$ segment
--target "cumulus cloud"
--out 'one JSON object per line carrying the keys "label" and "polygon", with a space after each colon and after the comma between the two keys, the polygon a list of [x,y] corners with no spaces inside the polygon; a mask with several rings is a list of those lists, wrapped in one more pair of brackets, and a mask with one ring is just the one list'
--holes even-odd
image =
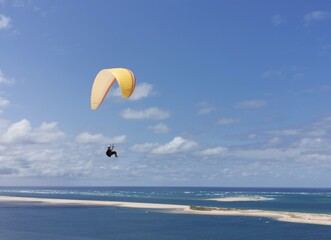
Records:
{"label": "cumulus cloud", "polygon": [[183,137],[178,136],[169,142],[164,144],[152,143],[138,144],[134,145],[131,149],[134,151],[139,152],[148,152],[154,154],[160,154],[158,155],[177,153],[181,152],[185,152],[194,150],[194,148],[196,148],[198,144],[194,141],[182,138]]}
{"label": "cumulus cloud", "polygon": [[306,25],[309,25],[319,21],[325,20],[330,18],[331,16],[330,12],[322,11],[312,11],[304,16],[304,21]]}
{"label": "cumulus cloud", "polygon": [[144,110],[137,111],[130,108],[126,109],[127,110],[122,111],[121,116],[126,119],[142,120],[145,119],[152,119],[156,120],[165,119],[169,117],[170,115],[170,113],[166,111],[160,109],[156,107],[151,107],[153,108],[148,108]]}
{"label": "cumulus cloud", "polygon": [[163,123],[159,123],[159,124],[151,126],[148,127],[148,129],[155,133],[166,133],[170,131],[168,130],[170,130],[168,126]]}
{"label": "cumulus cloud", "polygon": [[163,145],[161,145],[157,147],[152,150],[152,153],[159,154],[164,154],[181,152],[188,151],[194,149],[198,145],[196,142],[189,140],[183,138],[178,136],[179,137],[176,137],[171,141],[170,142]]}
{"label": "cumulus cloud", "polygon": [[111,138],[103,136],[105,135],[99,134],[91,134],[88,132],[84,132],[75,137],[75,141],[79,143],[97,143],[104,144],[121,143],[125,142],[126,138],[127,138],[126,135],[122,135],[113,137]]}
{"label": "cumulus cloud", "polygon": [[258,108],[265,107],[267,105],[267,101],[258,99],[251,99],[253,100],[249,100],[243,101],[237,104],[237,108],[248,109]]}
{"label": "cumulus cloud", "polygon": [[[311,173],[307,173],[305,177],[308,183],[312,174],[317,174],[320,170],[331,169],[331,117],[326,117],[305,126],[281,129],[282,128],[255,133],[253,137],[249,139],[249,144],[242,144],[238,143],[226,147],[220,146],[200,148],[197,142],[180,137],[176,137],[167,143],[147,143],[135,145],[130,149],[136,153],[146,154],[145,159],[149,156],[155,161],[156,156],[161,159],[167,159],[167,161],[162,161],[162,164],[169,163],[167,169],[174,166],[170,164],[173,158],[176,162],[176,167],[181,169],[179,176],[191,179],[191,172],[199,172],[203,181],[210,178],[213,182],[218,179],[239,179],[240,182],[243,177],[260,181],[261,177],[269,177],[276,181],[281,176],[287,175],[285,182],[290,180],[294,182],[297,178],[295,174],[309,169]],[[169,157],[170,153],[177,153],[176,157]],[[160,170],[159,175],[166,176]],[[200,164],[202,160],[204,164]]]}
{"label": "cumulus cloud", "polygon": [[11,24],[11,18],[2,14],[0,14],[0,30],[5,29],[6,29],[10,28]]}
{"label": "cumulus cloud", "polygon": [[[8,175],[23,176],[21,177],[41,175],[42,169],[46,162],[53,160],[62,155],[60,150],[54,152],[51,146],[56,143],[60,143],[65,137],[65,134],[60,130],[59,130],[56,122],[44,122],[39,127],[33,128],[28,120],[23,119],[20,121],[12,123],[2,120],[0,125],[0,165],[2,170],[2,174]],[[39,161],[44,161],[45,163],[38,164]],[[57,168],[61,168],[58,165]]]}
{"label": "cumulus cloud", "polygon": [[91,176],[94,174],[98,175],[102,163],[94,164],[94,159],[100,158],[104,157],[105,148],[100,148],[100,144],[121,143],[127,139],[125,135],[118,136],[110,138],[99,134],[92,134],[85,132],[74,137],[61,131],[56,122],[45,122],[35,128],[26,118],[12,123],[4,119],[0,119],[0,178],[4,176],[12,176],[25,179],[30,177],[43,179],[43,177],[58,177],[62,179],[75,178],[83,176]]}
{"label": "cumulus cloud", "polygon": [[286,21],[284,17],[283,17],[279,14],[277,14],[272,17],[272,22],[274,26],[278,26],[284,23],[286,22],[284,21]]}
{"label": "cumulus cloud", "polygon": [[[153,95],[153,85],[152,85],[148,83],[141,83],[136,86],[134,91],[132,95],[128,99],[132,101],[134,101],[149,97],[152,93]],[[122,97],[122,95],[121,91],[119,87],[114,88],[116,89],[110,91],[109,94],[112,97]]]}
{"label": "cumulus cloud", "polygon": [[0,135],[0,143],[13,143],[22,144],[27,143],[31,144],[44,143],[49,143],[55,140],[57,140],[63,137],[64,133],[57,128],[57,122],[46,123],[42,123],[40,127],[33,129],[29,121],[25,119],[22,120],[14,123],[10,125],[6,131]]}
{"label": "cumulus cloud", "polygon": [[236,124],[240,122],[240,119],[234,118],[221,118],[215,123],[218,125],[227,125]]}
{"label": "cumulus cloud", "polygon": [[74,136],[62,132],[56,122],[46,122],[35,127],[26,119],[12,123],[0,118],[0,178],[15,177],[24,179],[30,177],[45,180],[50,177],[65,179],[76,179],[81,177],[105,179],[118,179],[122,177],[132,183],[143,179],[142,183],[145,184],[152,179],[157,181],[157,177],[164,180],[164,184],[170,183],[168,179],[176,179],[176,183],[181,182],[193,183],[198,172],[202,177],[198,179],[207,184],[208,178],[212,184],[216,181],[230,179],[242,181],[244,177],[252,180],[257,175],[256,181],[260,181],[262,177],[269,177],[276,181],[277,176],[287,174],[286,181],[293,180],[300,171],[305,171],[305,176],[307,183],[312,175],[318,175],[319,171],[329,171],[331,167],[331,117],[325,117],[309,124],[290,128],[267,130],[256,133],[249,141],[249,145],[238,142],[231,145],[229,141],[227,147],[219,146],[209,146],[204,142],[204,149],[198,142],[179,136],[164,142],[149,142],[141,144],[135,144],[131,147],[131,151],[124,151],[122,143],[116,146],[122,161],[112,162],[111,167],[105,156],[105,148],[99,146],[117,142],[121,143],[126,140],[126,136],[109,137],[102,134],[85,132]]}

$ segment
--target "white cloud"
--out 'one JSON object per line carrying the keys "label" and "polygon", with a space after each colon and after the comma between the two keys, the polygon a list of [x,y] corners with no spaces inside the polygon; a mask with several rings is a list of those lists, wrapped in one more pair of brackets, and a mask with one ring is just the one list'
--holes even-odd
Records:
{"label": "white cloud", "polygon": [[[132,95],[127,99],[134,101],[149,97],[153,92],[153,85],[152,85],[148,83],[141,83],[136,86],[134,91]],[[120,89],[121,88],[117,87],[115,89],[110,91],[109,94],[112,97],[118,97],[122,98],[122,94]]]}
{"label": "white cloud", "polygon": [[227,148],[223,147],[217,147],[213,148],[208,148],[204,150],[200,151],[197,152],[197,155],[205,156],[220,155],[225,153],[229,150]]}
{"label": "white cloud", "polygon": [[93,174],[99,176],[100,167],[103,163],[99,161],[94,165],[94,159],[101,158],[101,161],[105,156],[105,148],[100,146],[99,140],[109,140],[113,143],[121,143],[127,138],[124,135],[110,138],[97,134],[93,135],[88,133],[81,134],[74,138],[58,129],[58,124],[55,122],[44,122],[38,127],[32,127],[31,123],[25,119],[12,123],[0,118],[0,177],[11,176],[24,179],[32,177],[43,181],[49,177],[60,177],[60,179],[78,178],[82,176],[93,176]]}
{"label": "white cloud", "polygon": [[163,145],[161,145],[155,148],[151,151],[151,153],[158,154],[165,154],[172,153],[183,152],[187,151],[192,150],[197,147],[198,144],[196,142],[182,138],[183,137],[177,136],[179,137],[176,137],[171,141],[170,142]]}
{"label": "white cloud", "polygon": [[136,144],[131,147],[131,150],[135,152],[139,152],[143,153],[145,152],[149,152],[154,148],[160,145],[156,143],[145,143],[143,144]]}
{"label": "white cloud", "polygon": [[215,108],[211,106],[206,102],[201,102],[196,106],[199,108],[198,111],[198,115],[205,115],[210,113],[214,111],[215,109]]}
{"label": "white cloud", "polygon": [[285,23],[285,18],[284,18],[279,14],[277,14],[272,17],[272,22],[274,26],[278,26],[284,23]]}
{"label": "white cloud", "polygon": [[7,99],[0,97],[0,108],[3,107],[5,107],[9,105],[10,103],[11,102]]}
{"label": "white cloud", "polygon": [[[201,148],[197,142],[178,136],[165,143],[152,143],[136,144],[131,147],[132,152],[121,149],[125,144],[116,146],[120,156],[120,161],[113,161],[109,166],[109,160],[105,155],[105,148],[99,143],[107,139],[116,139],[99,134],[93,134],[85,132],[76,136],[71,136],[60,131],[55,122],[45,123],[33,128],[29,121],[25,120],[13,123],[0,119],[0,180],[10,177],[21,178],[23,182],[28,176],[46,183],[49,177],[66,180],[84,178],[90,180],[94,178],[104,179],[104,182],[117,179],[121,181],[125,179],[125,184],[133,183],[144,184],[152,180],[162,179],[164,185],[171,182],[193,184],[197,173],[201,174],[200,180],[205,184],[207,179],[214,183],[228,179],[233,179],[238,183],[243,180],[242,175],[251,180],[257,175],[255,184],[263,177],[277,181],[277,176],[285,176],[283,182],[295,180],[295,175],[304,171],[307,183],[312,175],[322,171],[327,172],[331,167],[331,117],[327,117],[301,127],[260,132],[251,139],[248,145],[237,143],[226,148],[221,146]],[[50,134],[44,141],[32,141],[31,138],[35,138]],[[124,141],[125,137],[119,136],[118,141]],[[62,137],[53,137],[61,133]]]}
{"label": "white cloud", "polygon": [[0,84],[10,84],[14,82],[13,80],[9,80],[9,79],[5,77],[4,73],[0,70]]}
{"label": "white cloud", "polygon": [[235,118],[223,118],[219,119],[216,123],[218,125],[225,125],[236,124],[240,122],[240,120]]}
{"label": "white cloud", "polygon": [[108,144],[112,144],[121,143],[125,142],[126,138],[126,135],[116,136],[112,138],[110,138],[106,137],[101,134],[91,134],[88,132],[84,132],[80,134],[75,138],[75,140],[76,142],[81,143],[93,143]]}
{"label": "white cloud", "polygon": [[147,83],[141,83],[135,87],[135,90],[131,97],[128,99],[133,100],[140,100],[140,99],[149,97],[153,92],[153,86],[151,84]]}
{"label": "white cloud", "polygon": [[160,155],[177,153],[182,152],[192,151],[199,145],[194,141],[185,139],[179,136],[178,136],[169,142],[164,144],[152,143],[138,144],[134,145],[131,149],[136,152],[148,152],[154,154],[158,154]]}
{"label": "white cloud", "polygon": [[322,11],[314,11],[305,15],[304,20],[306,25],[309,25],[315,22],[325,20],[325,19],[329,19],[331,16],[330,12]]}
{"label": "white cloud", "polygon": [[305,155],[301,157],[301,161],[304,162],[309,163],[313,162],[322,164],[323,162],[327,164],[326,166],[330,166],[331,158],[331,154],[323,154],[317,153],[314,153],[310,154],[305,154]]}
{"label": "white cloud", "polygon": [[279,137],[275,137],[271,139],[265,144],[268,146],[275,146],[280,144],[281,143],[281,139]]}
{"label": "white cloud", "polygon": [[50,143],[64,137],[65,134],[57,129],[57,123],[54,122],[50,123],[42,123],[40,127],[33,129],[29,121],[25,119],[20,121],[12,124],[7,128],[5,132],[0,135],[0,143],[12,143],[23,144],[27,143],[31,144]]}
{"label": "white cloud", "polygon": [[238,108],[247,109],[259,108],[263,107],[267,105],[267,101],[263,100],[255,99],[251,100],[249,100],[243,101],[237,104],[237,106]]}
{"label": "white cloud", "polygon": [[2,14],[0,14],[0,30],[2,29],[6,29],[10,28],[11,24],[11,18],[6,16]]}
{"label": "white cloud", "polygon": [[299,148],[314,149],[319,148],[328,147],[328,143],[325,139],[319,138],[309,138],[305,137],[301,139],[300,139],[292,144],[292,146],[299,147]]}
{"label": "white cloud", "polygon": [[156,107],[151,107],[153,108],[148,108],[144,110],[136,111],[129,108],[123,111],[122,110],[121,116],[126,119],[133,119],[137,120],[148,119],[154,119],[158,120],[161,119],[165,119],[169,117],[170,115],[170,113],[166,111],[160,109]]}
{"label": "white cloud", "polygon": [[229,149],[225,152],[225,156],[235,159],[262,161],[277,161],[275,162],[283,161],[282,165],[289,163],[291,164],[295,163],[305,167],[310,166],[308,167],[318,166],[318,164],[324,164],[324,167],[331,168],[331,144],[331,140],[330,136],[331,132],[331,117],[326,117],[308,125],[298,128],[273,130],[264,132],[268,135],[260,134],[260,137],[255,136],[256,144],[245,146],[237,146]]}
{"label": "white cloud", "polygon": [[207,107],[199,109],[198,114],[201,115],[205,115],[210,113],[216,109],[212,107]]}
{"label": "white cloud", "polygon": [[150,126],[147,128],[155,133],[165,133],[169,132],[169,130],[168,126],[162,123],[159,123],[159,124],[151,126]]}

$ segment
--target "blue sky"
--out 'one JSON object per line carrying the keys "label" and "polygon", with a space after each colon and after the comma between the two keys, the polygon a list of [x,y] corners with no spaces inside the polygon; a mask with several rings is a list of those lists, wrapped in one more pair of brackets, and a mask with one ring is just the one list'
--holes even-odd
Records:
{"label": "blue sky", "polygon": [[[155,1],[149,0],[99,1],[0,0],[0,185],[111,185],[214,186],[329,187],[331,183],[331,66],[331,3],[327,1],[195,1],[181,0]],[[95,111],[90,110],[90,96],[93,80],[100,69],[122,67],[132,69],[137,80],[136,91],[129,100],[118,97],[116,85],[109,93],[101,107]],[[106,158],[105,148],[113,142],[120,158]]]}

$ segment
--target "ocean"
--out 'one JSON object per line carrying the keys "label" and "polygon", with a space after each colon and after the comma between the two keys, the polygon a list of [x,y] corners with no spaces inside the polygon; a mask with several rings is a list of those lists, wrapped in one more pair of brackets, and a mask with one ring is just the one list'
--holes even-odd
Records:
{"label": "ocean", "polygon": [[[52,239],[71,240],[122,239],[154,240],[211,239],[241,240],[308,239],[314,239],[331,240],[331,226],[283,222],[268,218],[254,217],[220,216],[174,213],[170,213],[164,210],[158,210],[102,206],[56,205],[38,203],[16,202],[0,202],[0,240],[48,240]],[[331,214],[331,189],[275,188],[224,188],[190,187],[0,187],[0,196],[13,196],[72,199],[95,200],[107,200],[131,202],[140,202],[174,204],[249,209],[253,209]],[[261,201],[225,202],[214,201],[209,199],[225,197],[252,197],[264,199]]]}

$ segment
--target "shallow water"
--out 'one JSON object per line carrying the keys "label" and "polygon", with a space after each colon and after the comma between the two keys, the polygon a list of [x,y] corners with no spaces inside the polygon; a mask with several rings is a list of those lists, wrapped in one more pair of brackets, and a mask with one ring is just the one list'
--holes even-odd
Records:
{"label": "shallow water", "polygon": [[[71,206],[55,206],[33,203],[2,203],[0,205],[0,240],[9,240],[69,239],[76,240],[105,239],[173,239],[245,239],[249,240],[282,239],[331,239],[331,226],[326,226],[302,224],[281,222],[267,218],[220,216],[209,216],[189,214],[179,214],[167,213],[153,210],[111,207]],[[0,195],[43,197],[132,201],[189,204],[195,203],[221,206],[242,207],[261,209],[294,210],[320,212],[330,212],[331,206],[330,190],[326,190],[292,189],[288,191],[277,191],[280,189],[254,189],[192,188],[0,188]],[[267,201],[223,203],[204,199],[221,196],[256,196],[271,197],[274,199]]]}

